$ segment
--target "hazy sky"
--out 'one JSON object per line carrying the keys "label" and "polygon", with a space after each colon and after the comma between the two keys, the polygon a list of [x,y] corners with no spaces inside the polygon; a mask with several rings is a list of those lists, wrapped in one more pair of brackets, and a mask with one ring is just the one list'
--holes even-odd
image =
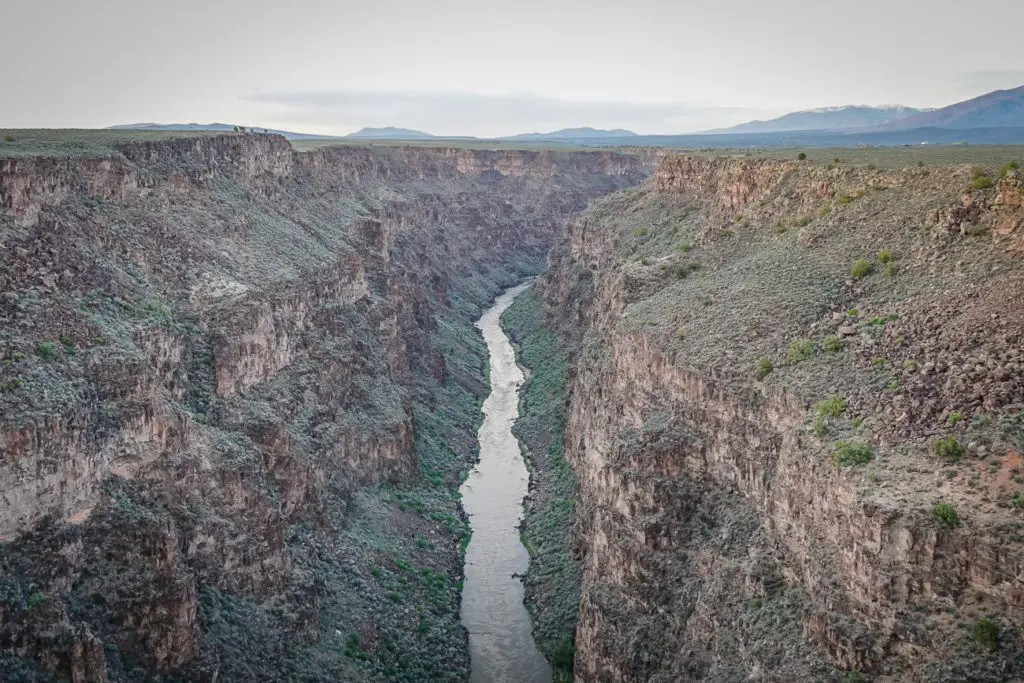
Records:
{"label": "hazy sky", "polygon": [[222,122],[340,134],[368,125],[420,128],[438,134],[500,135],[572,126],[625,127],[644,133],[680,133],[763,118],[796,109],[852,103],[940,106],[992,90],[1024,84],[1024,53],[1018,48],[1024,21],[1024,0],[989,0],[977,6],[944,0],[733,0],[729,2],[670,0],[372,0],[247,0],[2,0],[0,62],[5,65],[0,91],[0,127],[98,127],[131,122]]}

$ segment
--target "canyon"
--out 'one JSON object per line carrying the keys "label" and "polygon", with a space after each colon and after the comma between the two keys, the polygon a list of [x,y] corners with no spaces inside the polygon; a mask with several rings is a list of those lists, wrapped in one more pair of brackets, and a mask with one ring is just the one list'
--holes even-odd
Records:
{"label": "canyon", "polygon": [[0,161],[0,609],[0,670],[10,680],[468,680],[471,650],[460,612],[469,526],[458,492],[477,460],[481,406],[490,389],[487,345],[474,324],[502,291],[538,275],[500,317],[526,375],[514,427],[531,472],[521,538],[531,557],[523,588],[535,640],[559,681],[1011,680],[1024,677],[1019,630],[1024,614],[1024,471],[1024,276],[1024,183],[1018,170],[924,163],[884,166],[820,159],[625,151],[545,151],[353,146],[296,151],[278,135],[228,134],[120,141],[74,154],[11,154]]}
{"label": "canyon", "polygon": [[565,218],[597,196],[634,184],[653,172],[653,158],[638,155],[410,148],[333,148],[299,153],[278,136],[249,134],[121,141],[100,152],[10,155],[0,160],[0,292],[0,668],[9,680],[459,680],[469,673],[469,650],[459,614],[463,550],[469,536],[457,489],[476,459],[475,433],[486,388],[486,348],[473,324],[497,293],[538,271]]}

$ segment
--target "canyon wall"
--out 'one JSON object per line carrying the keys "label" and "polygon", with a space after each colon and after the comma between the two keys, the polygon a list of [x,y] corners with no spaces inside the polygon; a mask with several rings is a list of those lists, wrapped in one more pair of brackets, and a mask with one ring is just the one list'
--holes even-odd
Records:
{"label": "canyon wall", "polygon": [[983,170],[957,166],[896,169],[765,159],[668,156],[648,183],[602,199],[573,220],[535,288],[571,356],[565,452],[580,482],[575,544],[584,569],[574,655],[576,681],[772,680],[1007,680],[1022,677],[1020,627],[1024,618],[1024,547],[1020,533],[1024,389],[1024,283],[1019,258],[1024,213],[1019,175],[1008,165],[996,182],[978,182]]}
{"label": "canyon wall", "polygon": [[653,171],[650,158],[604,152],[586,153],[342,147],[297,153],[277,135],[224,135],[119,144],[106,155],[0,157],[0,164],[0,356],[0,668],[9,678],[43,676],[75,680],[332,680],[466,677],[469,660],[458,607],[465,525],[455,492],[475,456],[474,430],[485,389],[485,348],[471,324],[496,291],[538,270],[564,219],[593,198],[635,183]]}

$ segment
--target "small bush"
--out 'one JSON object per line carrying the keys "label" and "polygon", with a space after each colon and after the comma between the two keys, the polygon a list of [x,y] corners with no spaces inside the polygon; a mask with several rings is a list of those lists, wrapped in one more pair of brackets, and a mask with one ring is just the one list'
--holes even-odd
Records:
{"label": "small bush", "polygon": [[823,205],[819,211],[819,216],[824,217],[830,214],[833,208],[829,205]]}
{"label": "small bush", "polygon": [[633,230],[633,236],[642,237],[647,236],[649,233],[648,227],[639,227]]}
{"label": "small bush", "polygon": [[974,624],[972,632],[972,637],[975,642],[987,650],[992,651],[997,650],[999,643],[999,628],[993,621],[987,618],[983,618]]}
{"label": "small bush", "polygon": [[1004,179],[1012,172],[1019,170],[1019,166],[1018,162],[1014,161],[1010,161],[1002,166],[1000,169],[999,176],[1000,179]]}
{"label": "small bush", "polygon": [[820,414],[815,419],[813,425],[812,430],[815,435],[819,437],[824,437],[827,432],[827,427],[823,418]]}
{"label": "small bush", "polygon": [[932,450],[935,455],[946,460],[959,460],[965,453],[965,448],[955,436],[951,435],[941,439],[937,439],[932,442]]}
{"label": "small bush", "polygon": [[6,135],[3,140],[8,143],[12,143],[15,141],[14,137],[10,135]]}
{"label": "small bush", "polygon": [[843,347],[841,340],[835,335],[829,335],[823,340],[822,347],[825,352],[833,353],[841,351]]}
{"label": "small bush", "polygon": [[814,219],[810,216],[803,216],[795,220],[795,227],[804,227],[810,224]]}
{"label": "small bush", "polygon": [[899,270],[898,266],[894,263],[889,262],[886,266],[884,272],[887,277],[893,277],[897,274]]}
{"label": "small bush", "polygon": [[678,250],[685,253],[691,251],[692,245],[688,242],[683,242],[677,245]]}
{"label": "small bush", "polygon": [[772,361],[768,358],[760,358],[757,362],[755,375],[756,379],[760,381],[773,372],[774,368]]}
{"label": "small bush", "polygon": [[787,357],[788,361],[792,364],[798,363],[811,358],[815,355],[815,348],[813,342],[807,339],[795,339],[790,342],[788,350]]}
{"label": "small bush", "polygon": [[788,229],[783,222],[777,222],[773,227],[773,232],[778,234],[785,233]]}
{"label": "small bush", "polygon": [[797,160],[803,161],[807,159],[807,157],[806,153],[802,152],[800,152],[797,156]]}
{"label": "small bush", "polygon": [[843,194],[838,200],[838,204],[842,205],[851,204],[854,199],[854,197],[848,194]]}
{"label": "small bush", "polygon": [[686,333],[684,328],[683,327],[679,327],[676,331],[676,337],[680,340],[684,340],[686,337]]}
{"label": "small bush", "polygon": [[676,278],[682,279],[688,276],[692,272],[699,269],[699,264],[692,261],[687,263],[677,265],[675,269]]}
{"label": "small bush", "polygon": [[859,310],[860,309],[852,308],[847,310],[846,315],[852,317],[858,317],[860,313]]}
{"label": "small bush", "polygon": [[848,467],[866,463],[873,459],[873,452],[871,448],[868,444],[861,442],[836,442],[832,456],[833,463],[839,467]]}
{"label": "small bush", "polygon": [[947,419],[950,425],[954,425],[957,423],[966,419],[963,413],[957,411],[949,412]]}
{"label": "small bush", "polygon": [[38,346],[37,353],[44,360],[48,360],[52,359],[56,352],[57,344],[53,342],[41,342]]}
{"label": "small bush", "polygon": [[871,263],[865,259],[861,258],[856,261],[851,268],[851,273],[854,278],[859,279],[868,275],[873,271],[873,267]]}
{"label": "small bush", "polygon": [[987,189],[995,186],[994,181],[985,174],[983,169],[977,165],[972,168],[972,177],[971,188],[978,190]]}
{"label": "small bush", "polygon": [[878,261],[884,264],[889,263],[894,260],[894,256],[893,251],[889,248],[884,248],[879,251],[878,256]]}
{"label": "small bush", "polygon": [[816,409],[819,415],[823,417],[837,417],[845,411],[847,406],[845,401],[836,395],[831,395],[821,401],[816,405]]}
{"label": "small bush", "polygon": [[645,256],[641,257],[640,261],[641,265],[647,266],[649,262],[647,257]]}
{"label": "small bush", "polygon": [[952,504],[946,503],[937,503],[933,505],[932,513],[935,518],[947,524],[952,527],[959,526],[961,521],[955,508]]}
{"label": "small bush", "polygon": [[28,609],[32,609],[44,603],[48,600],[47,596],[41,591],[34,591],[28,596],[27,605]]}

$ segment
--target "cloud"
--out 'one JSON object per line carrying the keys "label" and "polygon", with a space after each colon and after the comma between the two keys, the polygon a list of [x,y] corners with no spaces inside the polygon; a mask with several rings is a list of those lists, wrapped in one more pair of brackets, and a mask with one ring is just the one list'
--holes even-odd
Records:
{"label": "cloud", "polygon": [[299,124],[350,130],[364,126],[396,126],[420,129],[437,134],[495,136],[526,132],[548,131],[568,127],[626,128],[642,133],[673,133],[688,132],[738,123],[766,113],[761,110],[693,105],[684,103],[648,103],[605,101],[572,101],[526,93],[493,95],[459,92],[421,92],[338,90],[263,92],[250,95],[246,99],[272,108],[277,118]]}

